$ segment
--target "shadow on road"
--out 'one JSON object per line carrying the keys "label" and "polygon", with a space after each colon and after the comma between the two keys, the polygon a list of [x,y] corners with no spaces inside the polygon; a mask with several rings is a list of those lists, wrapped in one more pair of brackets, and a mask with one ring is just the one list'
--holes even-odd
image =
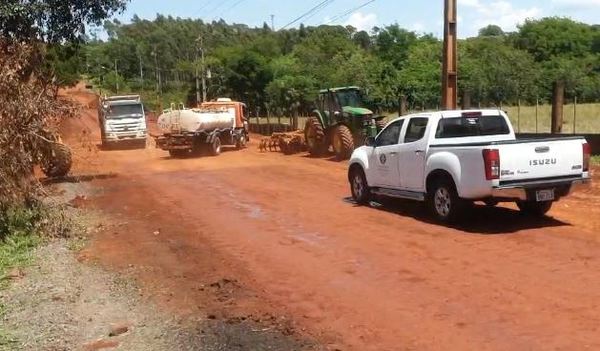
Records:
{"label": "shadow on road", "polygon": [[123,141],[116,144],[103,145],[101,144],[96,144],[97,149],[101,151],[116,151],[135,150],[146,149],[146,141],[141,141]]}
{"label": "shadow on road", "polygon": [[[502,207],[490,207],[483,205],[474,205],[467,209],[465,215],[458,223],[445,225],[448,227],[463,231],[467,233],[488,235],[509,234],[524,230],[540,228],[544,228],[564,226],[571,226],[571,224],[558,220],[548,216],[542,217],[536,217],[526,216],[516,210]],[[438,222],[430,215],[429,210],[424,203],[406,200],[388,199],[380,199],[372,202],[369,207],[378,210],[403,216],[407,216],[429,224],[438,225],[443,225]],[[345,198],[344,201],[358,206],[351,198]]]}
{"label": "shadow on road", "polygon": [[100,180],[116,178],[118,175],[115,173],[108,173],[106,174],[83,175],[71,176],[60,177],[54,178],[41,178],[40,181],[42,185],[46,185],[66,183],[76,183],[89,182],[95,180]]}

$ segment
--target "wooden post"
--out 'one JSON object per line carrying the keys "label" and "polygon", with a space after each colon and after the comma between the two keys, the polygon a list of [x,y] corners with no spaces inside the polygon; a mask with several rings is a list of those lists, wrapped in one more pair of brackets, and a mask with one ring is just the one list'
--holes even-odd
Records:
{"label": "wooden post", "polygon": [[462,108],[463,110],[467,110],[471,108],[472,106],[471,98],[471,94],[469,91],[465,90],[462,95]]}
{"label": "wooden post", "polygon": [[520,99],[518,99],[518,103],[517,118],[517,130],[519,134],[520,132],[520,123],[521,107],[521,103]]}
{"label": "wooden post", "polygon": [[536,97],[535,117],[536,133],[538,133],[538,121],[539,103],[539,98]]}
{"label": "wooden post", "polygon": [[443,56],[442,79],[442,108],[446,110],[452,110],[457,108],[457,27],[457,0],[445,0],[444,19],[444,47]]}
{"label": "wooden post", "polygon": [[577,107],[577,96],[574,97],[573,114],[573,134],[577,133],[576,132],[576,125]]}
{"label": "wooden post", "polygon": [[407,103],[408,105],[407,96],[403,94],[399,97],[399,111],[398,109],[399,116],[403,116],[407,114]]}
{"label": "wooden post", "polygon": [[564,108],[564,93],[565,85],[563,81],[558,81],[553,84],[552,112],[551,127],[551,134],[560,134],[562,131],[563,116]]}
{"label": "wooden post", "polygon": [[269,108],[267,111],[267,133],[268,135],[272,134],[271,127],[270,118],[270,114],[271,112]]}

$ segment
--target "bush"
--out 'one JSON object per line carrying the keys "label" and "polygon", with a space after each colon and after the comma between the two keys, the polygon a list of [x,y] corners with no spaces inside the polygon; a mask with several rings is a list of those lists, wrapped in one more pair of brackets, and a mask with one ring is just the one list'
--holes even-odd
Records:
{"label": "bush", "polygon": [[32,176],[34,165],[38,163],[57,135],[57,130],[61,120],[74,114],[74,105],[57,97],[58,86],[43,73],[43,47],[39,45],[0,41],[0,111],[0,209],[23,206],[28,207],[30,201],[38,195],[39,188]]}

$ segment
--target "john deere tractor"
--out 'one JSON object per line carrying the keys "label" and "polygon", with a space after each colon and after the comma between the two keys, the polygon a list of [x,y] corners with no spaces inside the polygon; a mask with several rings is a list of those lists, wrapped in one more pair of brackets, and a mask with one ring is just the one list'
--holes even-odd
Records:
{"label": "john deere tractor", "polygon": [[355,148],[363,144],[366,137],[375,135],[383,126],[382,117],[374,117],[373,112],[365,106],[362,93],[360,88],[352,86],[320,90],[316,105],[305,125],[305,136],[310,154],[314,156],[320,156],[328,152],[331,145],[337,158],[341,160],[348,159]]}

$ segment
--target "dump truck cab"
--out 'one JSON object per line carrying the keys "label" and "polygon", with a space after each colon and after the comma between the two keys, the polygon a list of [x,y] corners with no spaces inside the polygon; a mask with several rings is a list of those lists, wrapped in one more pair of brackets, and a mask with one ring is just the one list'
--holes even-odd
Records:
{"label": "dump truck cab", "polygon": [[114,96],[101,98],[98,111],[101,134],[102,145],[106,147],[116,144],[128,142],[136,142],[145,145],[147,132],[145,113],[143,104],[139,95],[125,95],[123,96]]}

